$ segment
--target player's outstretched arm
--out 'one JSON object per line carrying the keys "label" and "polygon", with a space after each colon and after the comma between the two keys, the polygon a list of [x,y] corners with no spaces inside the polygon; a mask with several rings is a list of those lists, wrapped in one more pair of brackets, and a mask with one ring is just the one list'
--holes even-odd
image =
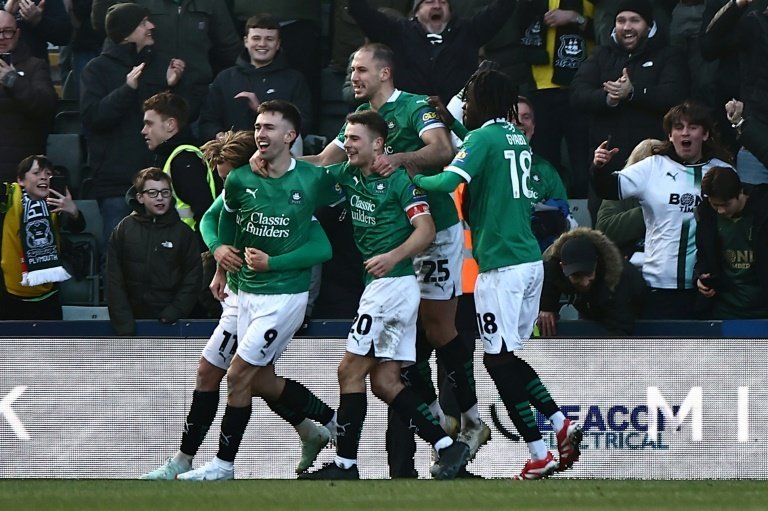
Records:
{"label": "player's outstretched arm", "polygon": [[429,192],[435,191],[449,193],[454,191],[463,181],[462,177],[454,172],[445,172],[432,176],[426,176],[414,173],[411,168],[405,167],[413,179],[413,183],[418,187]]}
{"label": "player's outstretched arm", "polygon": [[387,176],[400,167],[415,168],[422,172],[426,170],[441,169],[452,161],[453,155],[453,147],[451,143],[448,130],[442,126],[425,131],[421,136],[424,146],[416,151],[378,155],[372,168],[378,174]]}
{"label": "player's outstretched arm", "polygon": [[245,255],[246,263],[251,270],[259,272],[272,271],[283,271],[305,269],[324,262],[330,260],[332,256],[332,247],[320,223],[312,220],[310,228],[308,241],[295,250],[276,256],[269,256],[264,252],[255,248],[249,247],[245,249]]}
{"label": "player's outstretched arm", "polygon": [[330,141],[319,155],[308,155],[297,158],[318,166],[328,166],[345,161],[347,158],[345,151],[334,141]]}

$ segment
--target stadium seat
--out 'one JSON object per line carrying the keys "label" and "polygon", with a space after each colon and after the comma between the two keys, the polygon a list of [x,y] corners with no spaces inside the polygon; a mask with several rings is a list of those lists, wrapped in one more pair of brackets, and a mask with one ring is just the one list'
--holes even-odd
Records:
{"label": "stadium seat", "polygon": [[81,199],[75,201],[78,208],[85,219],[86,225],[84,232],[92,235],[96,238],[97,246],[102,246],[103,240],[103,224],[101,215],[97,200],[85,200]]}
{"label": "stadium seat", "polygon": [[63,82],[62,91],[62,99],[67,100],[74,100],[76,103],[79,99],[78,90],[79,88],[73,76],[73,72],[70,70]]}
{"label": "stadium seat", "polygon": [[320,118],[318,128],[319,134],[328,140],[332,140],[337,136],[339,131],[345,120],[346,116],[350,111],[350,105],[345,102],[342,96],[342,90],[345,78],[344,72],[330,68],[324,68],[321,73],[321,95]]}
{"label": "stadium seat", "polygon": [[82,125],[79,111],[75,110],[68,110],[64,111],[60,111],[56,114],[52,133],[57,134],[80,134],[82,130]]}
{"label": "stadium seat", "polygon": [[78,197],[77,193],[83,180],[84,153],[82,143],[82,137],[76,133],[55,133],[49,135],[47,142],[46,155],[55,166],[60,166],[66,168],[66,175],[68,179],[68,186],[73,197]]}
{"label": "stadium seat", "polygon": [[59,285],[62,305],[76,305],[99,306],[99,298],[98,249],[95,236],[89,233],[79,233],[75,234],[64,232],[62,236],[62,250],[65,266],[73,277],[63,282]]}

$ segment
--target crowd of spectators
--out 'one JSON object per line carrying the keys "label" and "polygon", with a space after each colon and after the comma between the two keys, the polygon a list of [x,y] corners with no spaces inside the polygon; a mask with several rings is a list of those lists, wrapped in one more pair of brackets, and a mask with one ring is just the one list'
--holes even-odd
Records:
{"label": "crowd of spectators", "polygon": [[[104,258],[114,229],[143,198],[131,189],[139,170],[154,166],[169,175],[181,220],[193,229],[222,186],[198,147],[230,130],[251,130],[260,102],[282,98],[300,107],[303,138],[317,132],[329,75],[338,78],[338,97],[354,51],[366,41],[386,44],[394,51],[394,87],[405,92],[436,97],[444,104],[462,99],[462,87],[483,58],[489,58],[514,79],[523,98],[516,121],[524,130],[535,109],[535,137],[528,126],[535,161],[547,161],[558,173],[569,199],[589,199],[597,231],[565,233],[547,253],[547,292],[542,300],[543,334],[554,334],[559,297],[571,295],[583,317],[599,320],[603,310],[622,323],[606,325],[614,334],[629,335],[634,318],[680,318],[674,309],[691,317],[768,317],[764,307],[740,307],[746,298],[765,294],[762,236],[751,238],[751,230],[731,228],[722,240],[723,225],[750,223],[756,234],[764,218],[763,184],[768,183],[768,0],[517,0],[242,0],[138,0],[122,3],[112,0],[0,0],[0,180],[20,184],[19,164],[29,155],[44,155],[58,106],[48,48],[57,46],[79,94],[77,105],[86,154],[87,185],[69,183],[80,199],[97,199],[103,223],[101,254]],[[347,267],[361,265],[359,254],[349,242],[349,221],[342,206],[317,212],[332,242],[343,247],[323,269],[317,310],[346,317],[357,303],[362,283],[343,286],[338,280],[356,274]],[[588,237],[593,271],[574,277],[560,257],[569,239]],[[649,289],[642,288],[627,265],[631,257]],[[13,294],[6,269],[5,252],[3,297]],[[730,299],[733,288],[744,284],[750,291]],[[350,296],[329,306],[328,296]],[[636,147],[649,159],[629,157]],[[597,285],[583,284],[597,271]],[[722,177],[705,179],[712,168]],[[617,292],[628,281],[634,287]],[[736,266],[728,258],[743,257]],[[601,276],[607,264],[614,271]]]}

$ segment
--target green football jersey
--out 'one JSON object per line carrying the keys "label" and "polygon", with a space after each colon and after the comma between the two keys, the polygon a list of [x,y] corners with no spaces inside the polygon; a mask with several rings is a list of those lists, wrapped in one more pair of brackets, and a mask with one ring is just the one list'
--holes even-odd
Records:
{"label": "green football jersey", "polygon": [[532,202],[535,203],[551,199],[558,199],[567,200],[568,198],[563,182],[556,170],[548,161],[533,153],[532,161],[531,180],[531,185],[533,192]]}
{"label": "green football jersey", "polygon": [[473,256],[477,261],[481,272],[503,267],[541,260],[541,253],[538,243],[531,230],[531,207],[534,191],[531,178],[532,154],[525,135],[512,124],[502,120],[488,121],[480,128],[469,133],[465,139],[461,149],[446,170],[457,173],[467,182],[471,198],[468,218],[473,240]]}
{"label": "green football jersey", "polygon": [[[256,247],[271,256],[280,255],[294,250],[306,242],[314,211],[321,206],[341,201],[340,190],[333,178],[320,168],[306,162],[293,160],[290,169],[280,178],[264,178],[253,173],[248,164],[232,171],[225,182],[224,201],[226,210],[237,213],[237,232],[234,244],[241,250],[245,247]],[[309,290],[310,268],[300,270],[256,272],[244,265],[237,276],[237,285],[240,291],[256,294],[295,294]]]}
{"label": "green football jersey", "polygon": [[[351,216],[355,241],[364,261],[374,256],[389,252],[406,241],[413,231],[411,219],[422,214],[429,214],[429,207],[425,193],[413,184],[404,170],[399,169],[386,178],[376,174],[365,177],[358,168],[344,162],[327,168],[328,173],[340,184],[346,198],[347,209]],[[386,277],[414,275],[412,260],[408,258],[399,262]],[[366,285],[375,278],[366,271],[364,278]]]}
{"label": "green football jersey", "polygon": [[[389,131],[385,148],[385,154],[409,152],[417,151],[425,145],[421,139],[421,135],[426,131],[439,127],[444,127],[434,108],[427,104],[427,96],[412,94],[396,90],[389,99],[378,111],[387,123]],[[427,194],[431,212],[438,232],[459,222],[454,201],[448,193],[431,192]],[[336,141],[343,145],[345,125],[341,129]],[[357,111],[363,111],[372,109],[370,103],[364,103],[358,107]],[[439,173],[443,169],[434,169],[424,173],[430,176]]]}

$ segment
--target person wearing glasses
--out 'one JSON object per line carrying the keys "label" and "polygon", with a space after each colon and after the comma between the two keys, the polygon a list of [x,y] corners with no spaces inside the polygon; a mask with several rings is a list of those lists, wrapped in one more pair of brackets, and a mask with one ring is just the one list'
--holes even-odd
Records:
{"label": "person wearing glasses", "polygon": [[113,231],[108,243],[107,272],[107,300],[111,324],[117,335],[135,335],[135,319],[155,319],[168,324],[189,316],[197,300],[202,283],[202,267],[198,242],[195,234],[181,219],[175,208],[170,177],[156,166],[140,170],[127,197],[133,212],[122,220]]}
{"label": "person wearing glasses", "polygon": [[16,180],[16,169],[20,162],[29,154],[43,154],[57,99],[47,62],[32,55],[28,46],[20,41],[21,31],[14,16],[0,9],[0,182],[12,182]]}

